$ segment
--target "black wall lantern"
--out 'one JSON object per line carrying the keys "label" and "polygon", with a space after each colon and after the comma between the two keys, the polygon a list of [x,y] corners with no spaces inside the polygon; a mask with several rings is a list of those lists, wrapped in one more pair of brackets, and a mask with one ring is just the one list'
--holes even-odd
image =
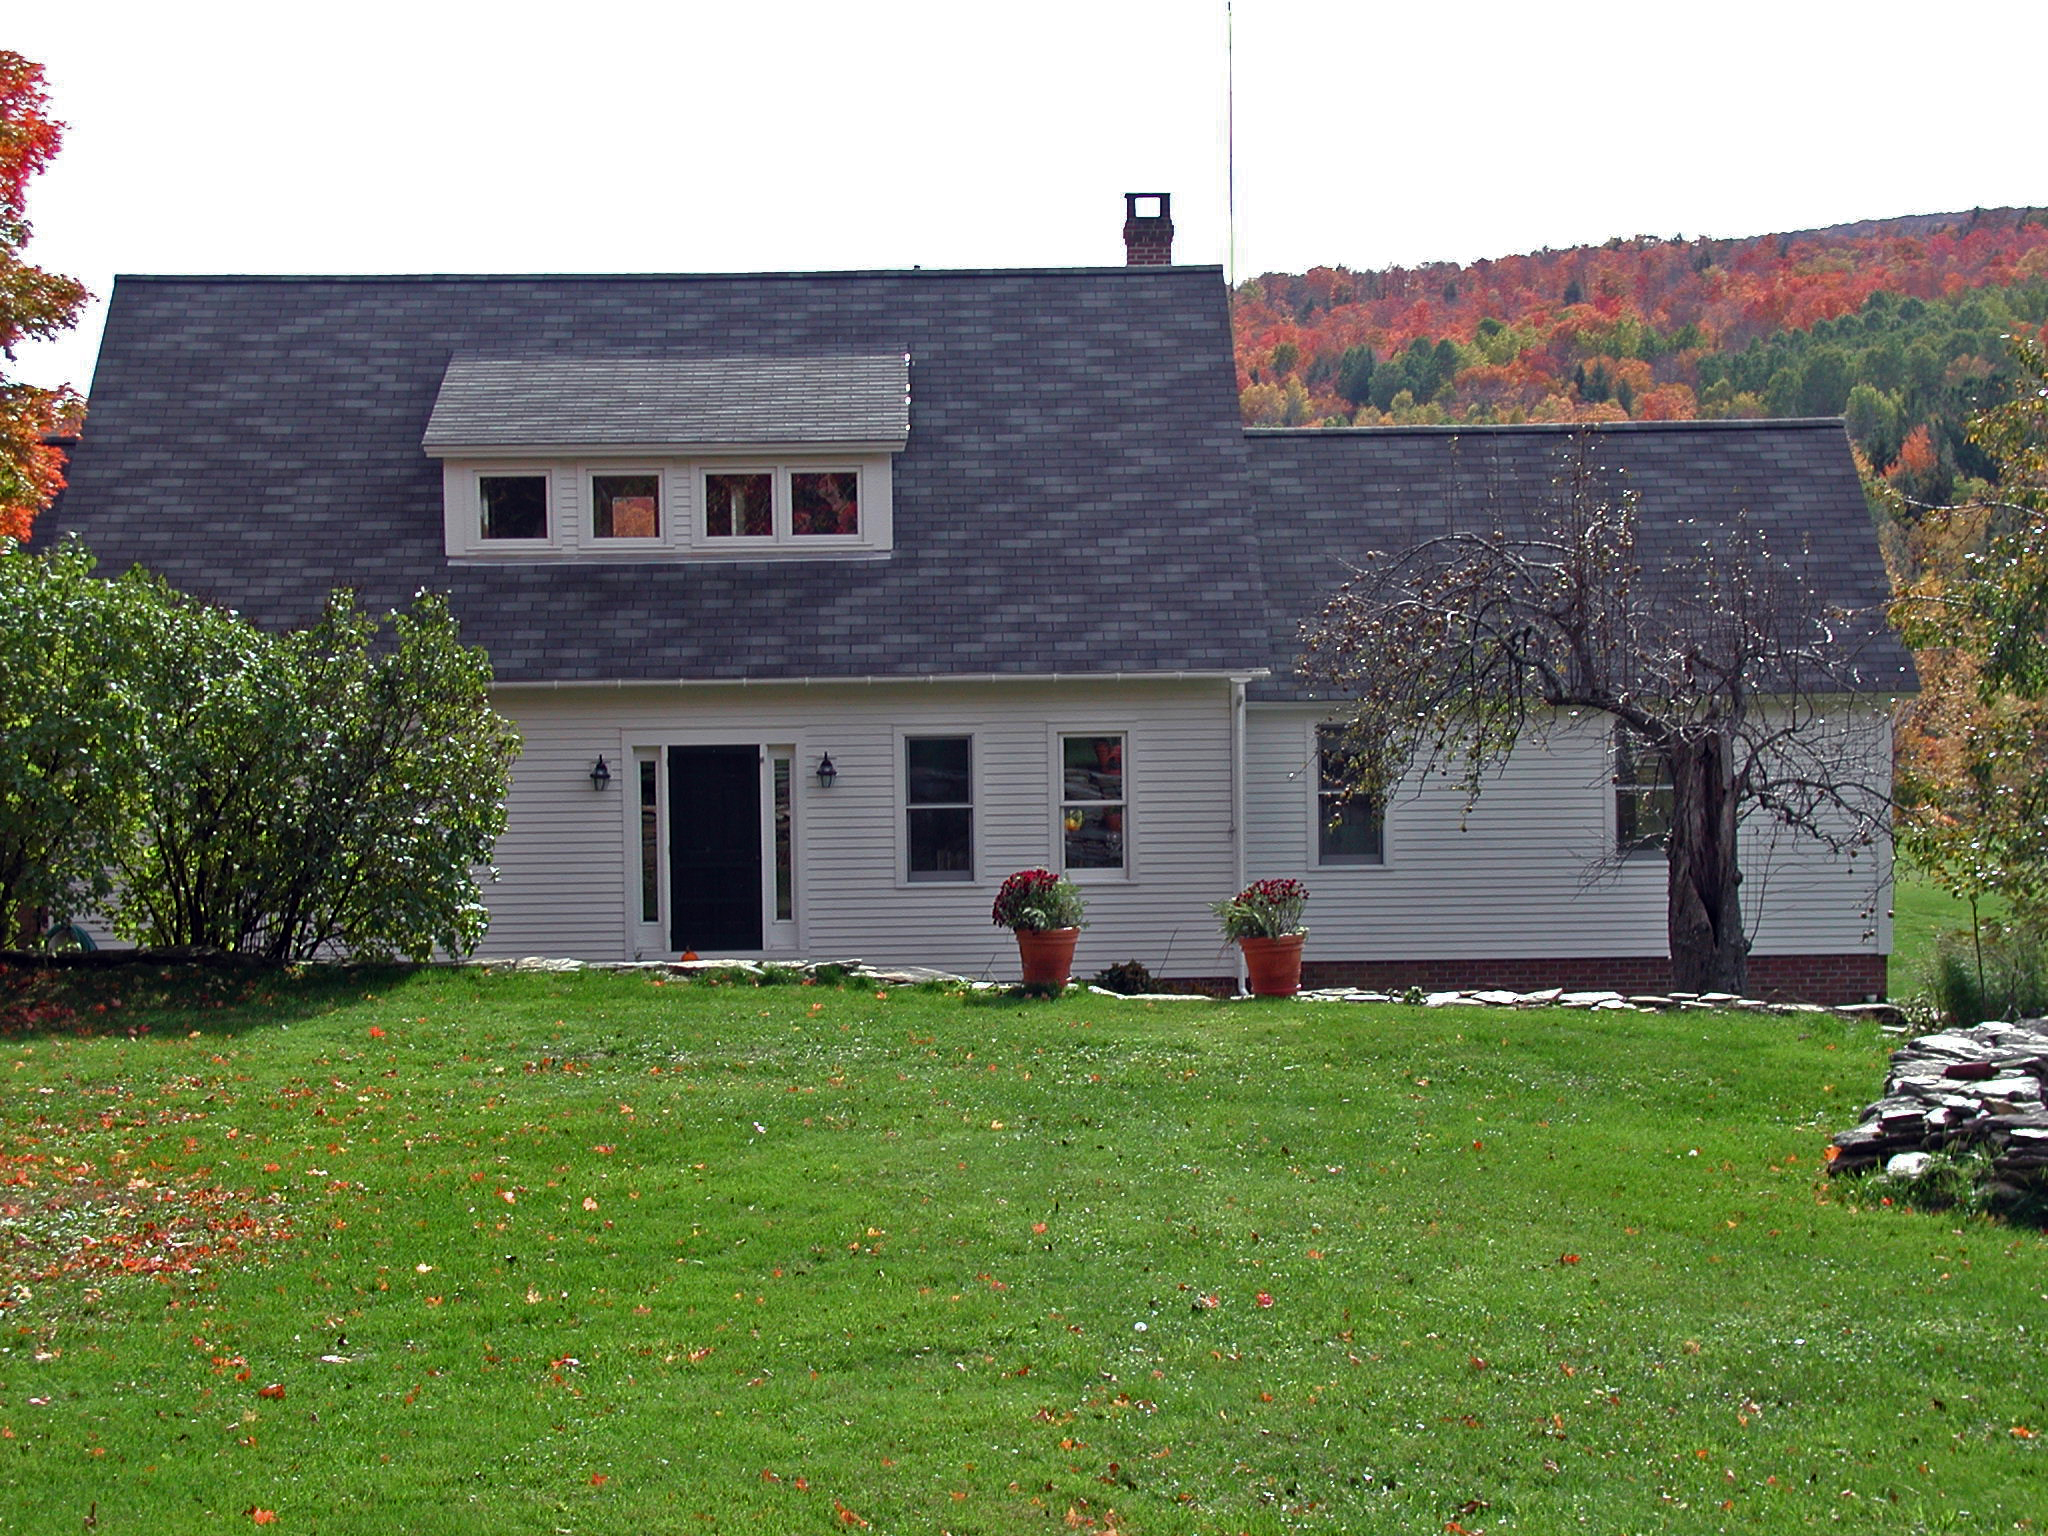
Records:
{"label": "black wall lantern", "polygon": [[601,753],[588,774],[594,790],[602,791],[608,787],[612,777],[611,771]]}
{"label": "black wall lantern", "polygon": [[821,788],[830,789],[838,775],[838,771],[828,752],[823,755],[816,771],[817,780]]}

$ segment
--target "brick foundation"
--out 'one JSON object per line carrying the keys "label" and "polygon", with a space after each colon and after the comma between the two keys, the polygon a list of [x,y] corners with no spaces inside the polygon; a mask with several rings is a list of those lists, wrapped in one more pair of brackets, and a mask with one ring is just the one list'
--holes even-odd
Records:
{"label": "brick foundation", "polygon": [[[1580,990],[1608,989],[1628,994],[1658,994],[1671,986],[1669,960],[1664,957],[1592,957],[1586,958],[1451,959],[1407,961],[1304,961],[1303,988],[1350,986],[1376,991],[1501,989],[1527,992],[1552,987]],[[1751,955],[1748,964],[1748,995],[1765,1000],[1845,1004],[1887,996],[1887,957],[1869,954]]]}

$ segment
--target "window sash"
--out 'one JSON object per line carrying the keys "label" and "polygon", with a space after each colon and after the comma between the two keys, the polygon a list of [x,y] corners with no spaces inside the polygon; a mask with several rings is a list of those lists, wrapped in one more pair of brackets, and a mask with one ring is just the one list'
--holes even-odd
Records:
{"label": "window sash", "polygon": [[639,850],[641,879],[640,922],[654,924],[661,921],[661,829],[658,788],[659,780],[658,763],[652,759],[639,759],[638,764],[639,814]]}
{"label": "window sash", "polygon": [[1063,868],[1070,871],[1125,871],[1128,867],[1128,784],[1125,765],[1127,739],[1124,733],[1076,733],[1060,735],[1061,794],[1059,806]]}
{"label": "window sash", "polygon": [[479,537],[488,542],[546,542],[550,537],[550,512],[549,475],[539,474],[481,473],[476,477]]}
{"label": "window sash", "polygon": [[663,532],[662,477],[658,471],[595,471],[588,477],[592,538],[600,540],[624,539],[658,541]]}
{"label": "window sash", "polygon": [[774,889],[773,922],[793,922],[795,874],[793,838],[794,797],[793,760],[789,755],[778,753],[772,757],[772,801]]}
{"label": "window sash", "polygon": [[857,537],[860,532],[860,476],[857,470],[789,470],[788,475],[790,490],[790,535],[794,540],[812,537]]}
{"label": "window sash", "polygon": [[775,477],[772,471],[742,470],[707,470],[703,475],[703,537],[714,541],[727,539],[770,540],[775,536]]}
{"label": "window sash", "polygon": [[1668,840],[1675,817],[1675,789],[1665,760],[1647,740],[1625,726],[1617,726],[1613,742],[1615,825],[1615,849],[1622,855],[1661,853]]}
{"label": "window sash", "polygon": [[1377,865],[1385,863],[1384,804],[1373,798],[1346,795],[1344,789],[1351,756],[1341,745],[1341,728],[1318,727],[1316,735],[1317,763],[1317,864],[1326,866]]}
{"label": "window sash", "polygon": [[974,879],[973,740],[969,735],[904,736],[905,878],[912,882],[970,882]]}

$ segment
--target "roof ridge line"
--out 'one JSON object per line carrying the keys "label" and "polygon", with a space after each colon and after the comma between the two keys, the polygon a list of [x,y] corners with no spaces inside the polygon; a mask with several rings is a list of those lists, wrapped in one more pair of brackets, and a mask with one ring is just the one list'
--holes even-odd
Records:
{"label": "roof ridge line", "polygon": [[994,268],[873,268],[836,270],[741,272],[337,273],[116,273],[116,283],[230,283],[234,284],[389,283],[693,282],[814,281],[822,279],[950,279],[1008,277],[1098,277],[1112,274],[1135,276],[1222,274],[1221,264],[1178,264],[1170,266],[1132,266],[1124,265]]}
{"label": "roof ridge line", "polygon": [[1366,435],[1494,435],[1539,433],[1568,435],[1583,432],[1753,431],[1760,429],[1840,430],[1844,425],[1841,417],[1759,417],[1601,422],[1481,423],[1447,424],[1396,424],[1338,427],[1271,427],[1249,426],[1242,429],[1246,438],[1346,439]]}

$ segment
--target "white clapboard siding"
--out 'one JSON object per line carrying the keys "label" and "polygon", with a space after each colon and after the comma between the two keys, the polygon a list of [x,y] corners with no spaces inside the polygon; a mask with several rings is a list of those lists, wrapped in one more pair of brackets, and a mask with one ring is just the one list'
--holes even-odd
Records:
{"label": "white clapboard siding", "polygon": [[[632,838],[637,799],[633,751],[677,744],[755,744],[794,750],[797,953],[1014,977],[1015,941],[988,919],[995,893],[1008,872],[1057,859],[1058,732],[1121,732],[1126,738],[1128,878],[1088,879],[1089,923],[1075,958],[1079,975],[1133,957],[1164,973],[1211,974],[1218,968],[1209,904],[1236,889],[1231,686],[1222,680],[1127,681],[500,689],[497,702],[524,735],[495,861],[501,877],[485,894],[493,918],[482,953],[617,958],[635,953],[629,902],[638,902]],[[901,737],[906,733],[974,736],[976,867],[972,881],[910,884],[903,879]],[[593,791],[588,772],[600,751],[614,770],[610,789]],[[830,789],[819,787],[814,769],[827,751],[840,772]]]}
{"label": "white clapboard siding", "polygon": [[[1250,878],[1296,876],[1312,887],[1306,957],[1315,961],[1664,955],[1667,951],[1665,864],[1653,854],[1616,862],[1603,857],[1614,836],[1607,727],[1600,721],[1522,745],[1469,810],[1453,782],[1406,783],[1386,810],[1384,866],[1315,866],[1314,727],[1323,714],[1310,706],[1253,706],[1247,722],[1247,873]],[[1831,853],[1817,842],[1744,829],[1744,913],[1758,954],[1888,952],[1888,849],[1871,849],[1854,858]],[[1888,753],[1889,742],[1873,739],[1873,752]]]}

